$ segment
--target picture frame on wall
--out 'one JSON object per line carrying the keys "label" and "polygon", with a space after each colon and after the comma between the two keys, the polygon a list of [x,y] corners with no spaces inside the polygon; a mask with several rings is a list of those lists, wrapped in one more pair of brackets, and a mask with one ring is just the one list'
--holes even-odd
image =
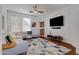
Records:
{"label": "picture frame on wall", "polygon": [[40,27],[44,27],[44,21],[41,21],[40,23]]}
{"label": "picture frame on wall", "polygon": [[32,22],[32,27],[36,27],[36,22]]}

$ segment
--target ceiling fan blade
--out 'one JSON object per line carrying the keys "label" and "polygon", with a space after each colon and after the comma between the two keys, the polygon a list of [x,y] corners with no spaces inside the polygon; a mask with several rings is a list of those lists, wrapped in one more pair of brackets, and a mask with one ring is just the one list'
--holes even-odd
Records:
{"label": "ceiling fan blade", "polygon": [[34,10],[32,11],[28,11],[31,13],[45,13],[42,11],[38,11],[37,6],[33,6]]}
{"label": "ceiling fan blade", "polygon": [[34,13],[34,11],[29,11],[30,13]]}
{"label": "ceiling fan blade", "polygon": [[38,13],[45,13],[42,11],[38,11]]}

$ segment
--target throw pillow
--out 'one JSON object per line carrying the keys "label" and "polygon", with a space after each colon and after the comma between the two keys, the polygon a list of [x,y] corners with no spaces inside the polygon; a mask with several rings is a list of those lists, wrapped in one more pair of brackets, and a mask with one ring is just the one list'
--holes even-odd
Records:
{"label": "throw pillow", "polygon": [[8,43],[12,43],[9,37],[9,35],[7,35],[6,38]]}
{"label": "throw pillow", "polygon": [[9,38],[12,43],[16,43],[16,39],[14,35],[13,34],[9,34]]}

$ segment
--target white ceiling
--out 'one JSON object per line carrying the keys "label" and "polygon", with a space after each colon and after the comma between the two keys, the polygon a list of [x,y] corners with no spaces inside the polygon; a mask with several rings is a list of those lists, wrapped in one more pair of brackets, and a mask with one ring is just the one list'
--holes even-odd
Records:
{"label": "white ceiling", "polygon": [[[34,4],[8,4],[6,5],[5,5],[8,10],[13,11],[14,11],[26,14],[30,14],[29,11],[34,9],[32,7],[36,5]],[[70,5],[66,4],[37,4],[38,8],[38,10],[44,11],[44,14],[48,14],[52,12],[54,12],[62,8],[68,7]],[[36,14],[32,14],[30,15],[34,15]]]}

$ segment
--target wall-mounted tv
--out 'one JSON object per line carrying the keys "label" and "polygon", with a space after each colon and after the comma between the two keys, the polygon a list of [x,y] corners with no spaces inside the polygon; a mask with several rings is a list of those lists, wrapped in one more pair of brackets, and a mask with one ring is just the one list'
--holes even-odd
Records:
{"label": "wall-mounted tv", "polygon": [[63,22],[63,16],[57,16],[59,17],[51,18],[50,21],[50,26],[63,26],[64,25]]}

